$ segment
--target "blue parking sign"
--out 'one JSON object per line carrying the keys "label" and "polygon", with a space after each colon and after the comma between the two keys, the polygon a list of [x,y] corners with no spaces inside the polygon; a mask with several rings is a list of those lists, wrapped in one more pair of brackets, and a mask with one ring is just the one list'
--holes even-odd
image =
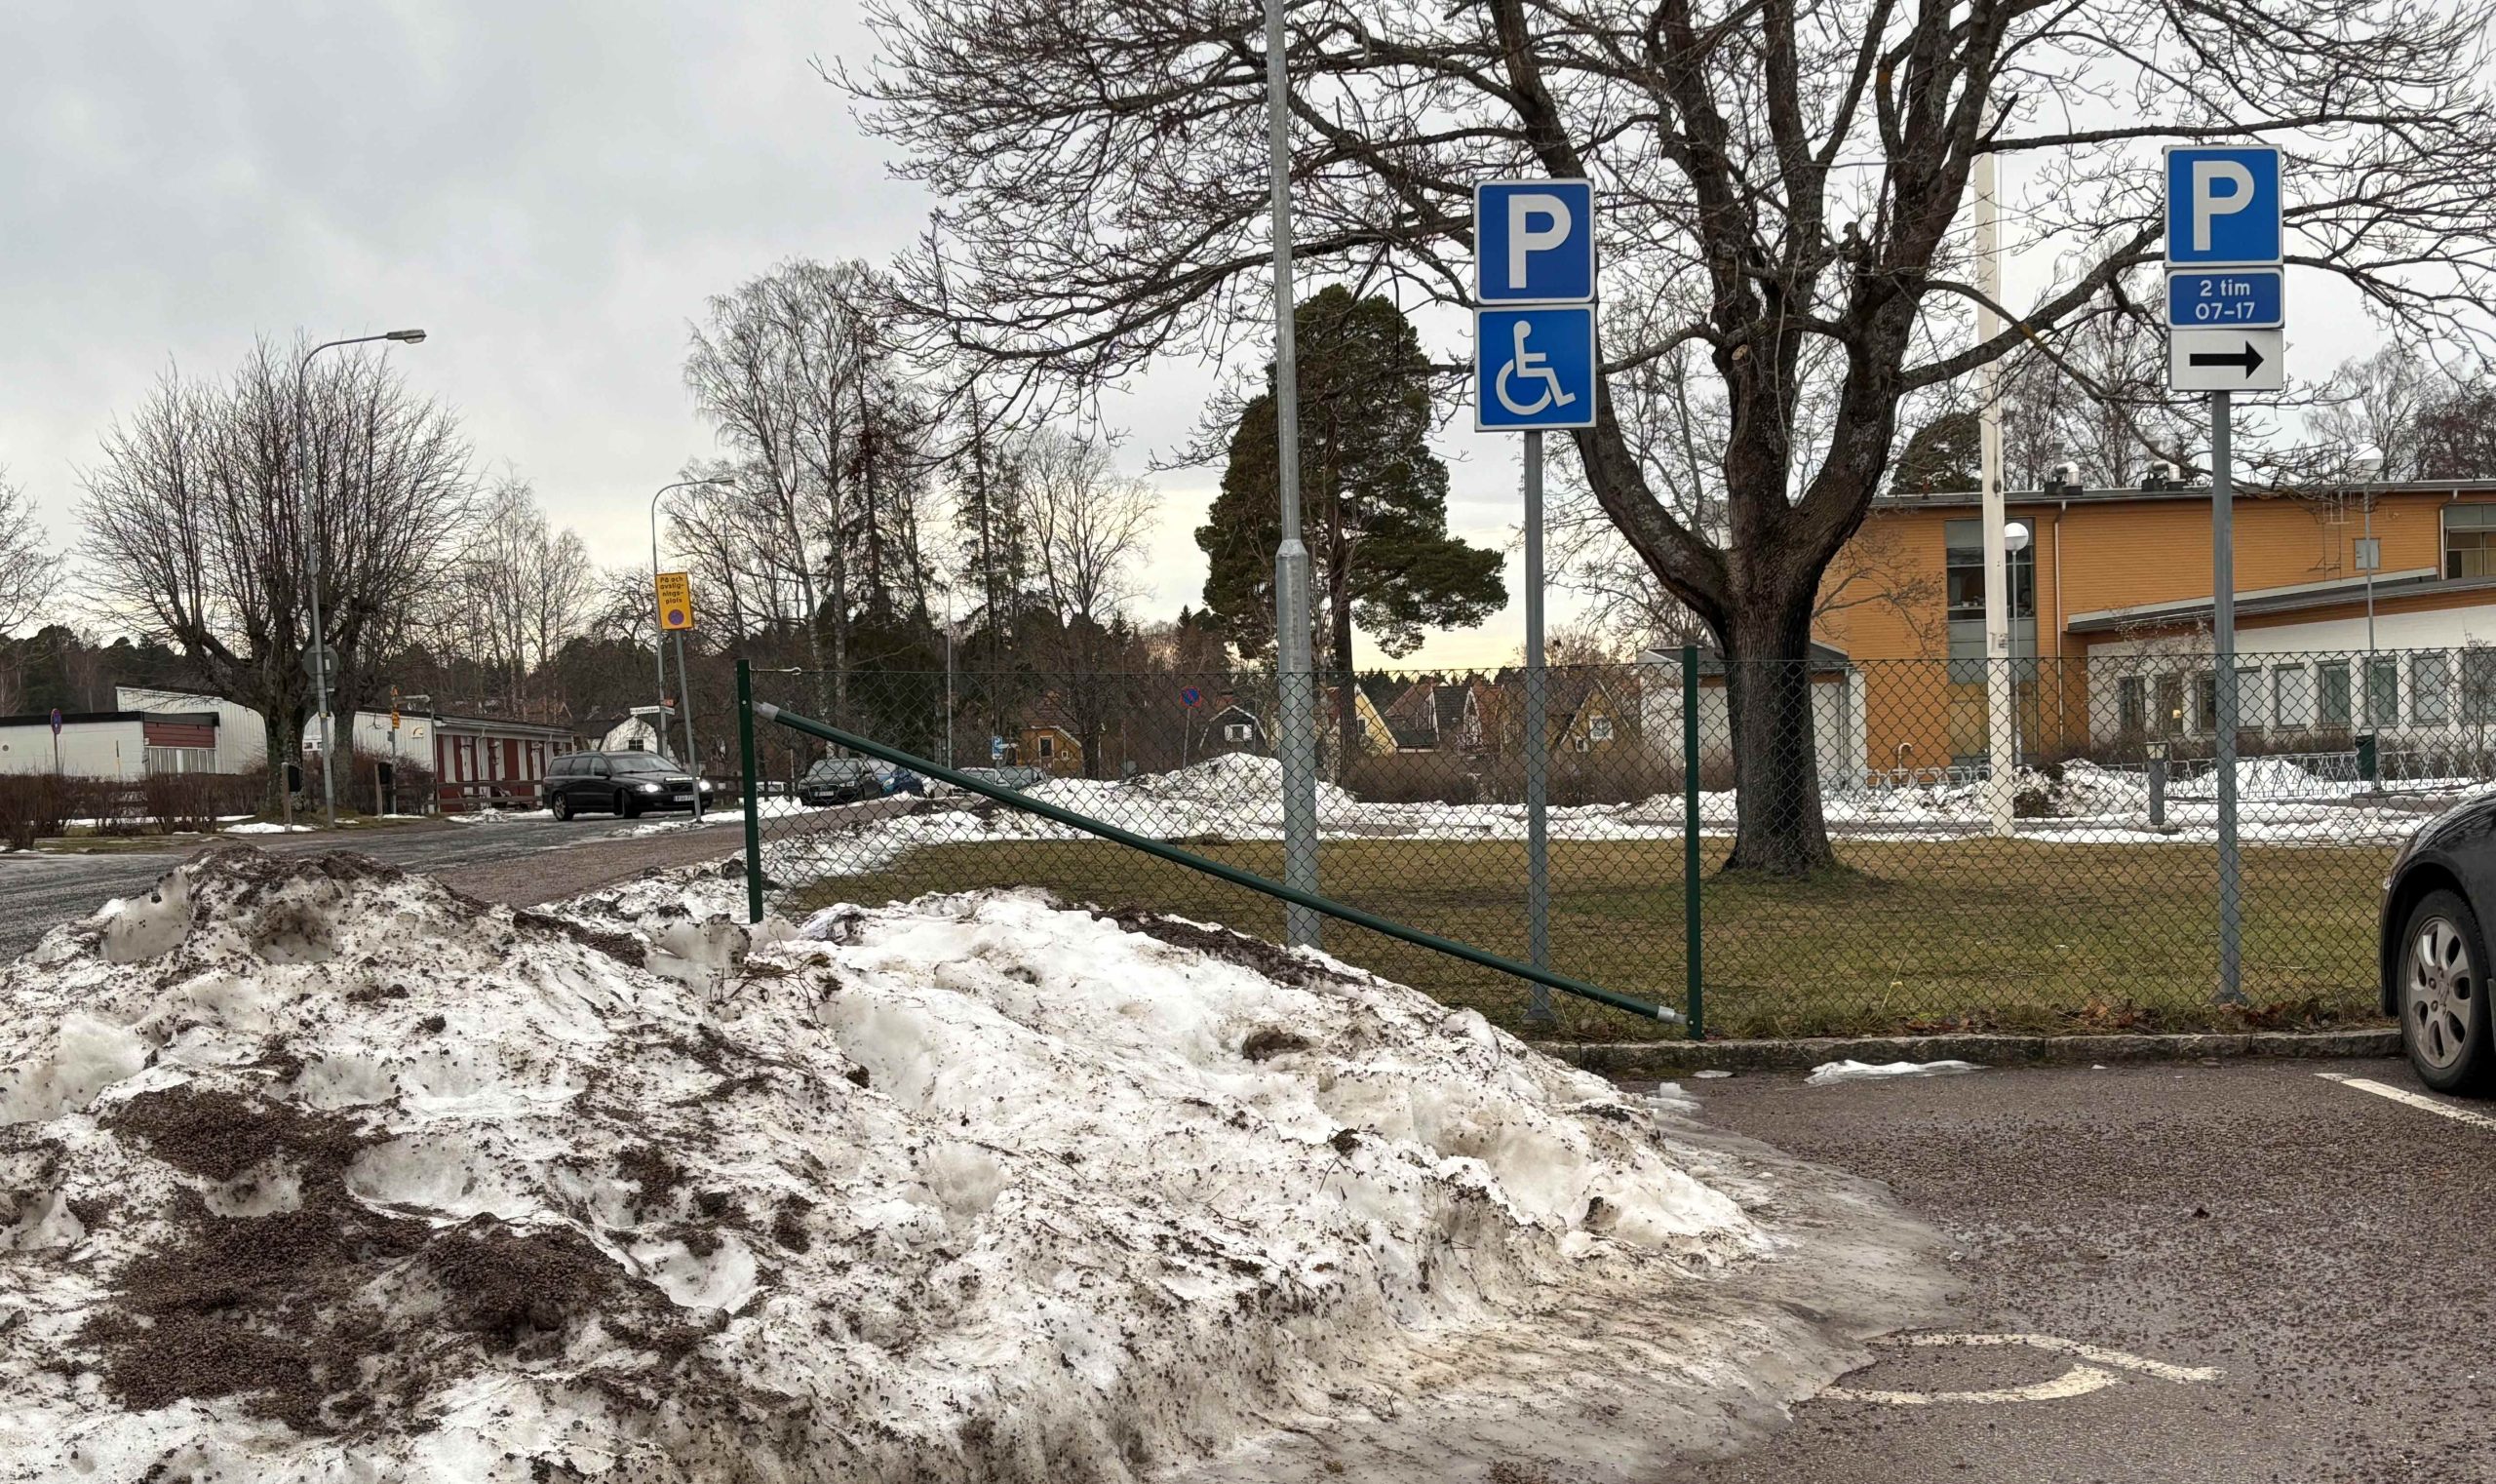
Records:
{"label": "blue parking sign", "polygon": [[2235,266],[2279,264],[2283,246],[2281,154],[2272,146],[2170,146],[2165,151],[2166,221],[2166,261],[2173,266]]}
{"label": "blue parking sign", "polygon": [[1584,179],[1524,179],[1482,182],[1475,187],[1475,298],[1482,304],[1586,303],[1595,298],[1596,261],[1591,182]]}
{"label": "blue parking sign", "polygon": [[1476,309],[1475,428],[1482,431],[1525,431],[1594,426],[1597,377],[1595,312],[1593,305],[1562,305],[1520,309]]}

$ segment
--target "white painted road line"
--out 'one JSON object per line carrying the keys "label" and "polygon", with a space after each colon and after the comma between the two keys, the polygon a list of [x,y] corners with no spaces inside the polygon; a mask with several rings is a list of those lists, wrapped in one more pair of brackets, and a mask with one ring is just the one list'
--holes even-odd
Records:
{"label": "white painted road line", "polygon": [[2058,1377],[2022,1386],[1988,1390],[1915,1392],[1832,1386],[1819,1393],[1825,1398],[1902,1406],[1968,1403],[1990,1404],[2062,1399],[2086,1394],[2120,1383],[2116,1370],[2129,1371],[2177,1384],[2214,1381],[2224,1374],[2217,1368],[2175,1365],[2062,1338],[2036,1334],[1969,1334],[1931,1333],[1893,1336],[1889,1343],[1917,1347],[2020,1347],[2068,1355],[2091,1363],[2076,1365]]}
{"label": "white painted road line", "polygon": [[2479,1128],[2496,1131],[2496,1117],[2487,1113],[2438,1101],[2426,1095],[2366,1078],[2339,1073],[2319,1073],[2320,1077]]}

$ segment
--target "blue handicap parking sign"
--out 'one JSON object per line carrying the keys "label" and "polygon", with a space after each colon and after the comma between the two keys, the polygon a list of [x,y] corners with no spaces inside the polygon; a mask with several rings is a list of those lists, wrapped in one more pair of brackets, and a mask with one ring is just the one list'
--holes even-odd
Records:
{"label": "blue handicap parking sign", "polygon": [[2280,152],[2272,146],[2168,146],[2165,156],[2167,263],[2177,266],[2259,265],[2280,263],[2282,254],[2282,211]]}
{"label": "blue handicap parking sign", "polygon": [[1531,179],[1482,182],[1475,189],[1475,269],[1477,301],[1484,304],[1584,303],[1595,298],[1596,260],[1591,182],[1583,179]]}
{"label": "blue handicap parking sign", "polygon": [[1597,377],[1595,313],[1593,305],[1565,305],[1519,309],[1480,309],[1476,310],[1475,403],[1477,431],[1508,431],[1587,427],[1594,425]]}

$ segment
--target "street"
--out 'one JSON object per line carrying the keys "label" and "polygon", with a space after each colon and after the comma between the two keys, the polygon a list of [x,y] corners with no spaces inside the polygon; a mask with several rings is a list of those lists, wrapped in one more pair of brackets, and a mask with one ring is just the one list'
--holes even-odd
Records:
{"label": "street", "polygon": [[1882,1359],[1798,1410],[1793,1425],[1745,1455],[1679,1468],[1658,1484],[1841,1484],[1956,1477],[2001,1484],[2483,1480],[2496,1474],[2496,1445],[2481,1406],[2492,1285],[2485,1242],[2496,1226],[2496,1120],[2471,1105],[2425,1096],[2401,1062],[2270,1062],[1987,1073],[1809,1088],[1794,1074],[1695,1082],[1708,1122],[1889,1185],[1908,1209],[1943,1232],[1963,1293],[1946,1329],[1878,1343]]}
{"label": "street", "polygon": [[[428,825],[322,834],[232,838],[272,853],[292,855],[343,848],[410,869],[433,873],[466,891],[496,863],[534,862],[504,890],[476,892],[515,903],[553,900],[653,866],[682,864],[737,849],[742,838],[733,815],[727,824],[636,836],[638,826],[601,819],[560,823],[549,820],[509,820],[468,825]],[[203,843],[188,849],[84,854],[0,853],[0,956],[20,954],[52,926],[92,913],[108,899],[139,893]],[[543,894],[520,896],[533,881],[544,884]]]}

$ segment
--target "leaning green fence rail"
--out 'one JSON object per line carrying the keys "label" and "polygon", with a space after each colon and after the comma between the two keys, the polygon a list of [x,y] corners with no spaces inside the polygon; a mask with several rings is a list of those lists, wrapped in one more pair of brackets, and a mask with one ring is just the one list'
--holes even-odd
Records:
{"label": "leaning green fence rail", "polygon": [[[1679,1012],[1431,934],[1229,866],[966,774],[826,723],[791,714],[768,702],[750,702],[752,716],[1072,828],[1265,895],[1328,916],[1400,941],[1642,1017],[1666,1022],[1682,1021]],[[761,867],[759,849],[749,848],[747,859],[750,901],[760,900]],[[760,790],[750,761],[745,792],[750,801]]]}

